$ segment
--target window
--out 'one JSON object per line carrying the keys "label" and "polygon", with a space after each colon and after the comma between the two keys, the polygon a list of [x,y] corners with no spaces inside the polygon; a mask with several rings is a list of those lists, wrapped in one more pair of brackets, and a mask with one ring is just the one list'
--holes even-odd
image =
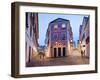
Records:
{"label": "window", "polygon": [[57,38],[57,34],[55,34],[53,38],[56,40]]}
{"label": "window", "polygon": [[54,24],[54,29],[57,29],[58,27],[57,23],[55,26]]}
{"label": "window", "polygon": [[52,40],[57,40],[57,36],[58,38],[57,34],[53,34]]}
{"label": "window", "polygon": [[62,24],[62,28],[66,28],[66,25],[64,24]]}
{"label": "window", "polygon": [[64,34],[61,35],[61,40],[65,40],[66,39],[66,35]]}

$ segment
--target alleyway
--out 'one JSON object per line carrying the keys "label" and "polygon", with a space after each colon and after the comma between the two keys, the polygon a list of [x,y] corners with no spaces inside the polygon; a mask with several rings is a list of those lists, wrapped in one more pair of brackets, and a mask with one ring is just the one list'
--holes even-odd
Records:
{"label": "alleyway", "polygon": [[55,66],[60,65],[58,66],[63,65],[72,65],[85,64],[89,64],[89,59],[84,57],[81,57],[81,55],[77,49],[74,49],[72,53],[68,56],[67,57],[53,58],[46,59],[34,60],[32,61],[28,64],[26,65],[29,67],[39,66],[37,67],[41,66]]}

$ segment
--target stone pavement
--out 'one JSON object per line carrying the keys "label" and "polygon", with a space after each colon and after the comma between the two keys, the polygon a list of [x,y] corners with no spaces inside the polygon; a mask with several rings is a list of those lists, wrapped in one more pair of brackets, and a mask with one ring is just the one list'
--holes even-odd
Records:
{"label": "stone pavement", "polygon": [[89,64],[89,58],[83,57],[81,57],[80,52],[79,54],[78,50],[74,50],[72,54],[66,57],[54,58],[42,59],[36,60],[32,60],[31,62],[27,64],[27,67],[33,67],[46,66],[55,66],[68,65],[74,65],[85,64]]}

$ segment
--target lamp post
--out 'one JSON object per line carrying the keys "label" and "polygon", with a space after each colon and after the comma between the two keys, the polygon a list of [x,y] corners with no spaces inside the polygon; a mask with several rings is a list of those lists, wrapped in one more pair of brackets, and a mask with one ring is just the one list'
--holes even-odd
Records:
{"label": "lamp post", "polygon": [[72,43],[72,40],[71,41]]}

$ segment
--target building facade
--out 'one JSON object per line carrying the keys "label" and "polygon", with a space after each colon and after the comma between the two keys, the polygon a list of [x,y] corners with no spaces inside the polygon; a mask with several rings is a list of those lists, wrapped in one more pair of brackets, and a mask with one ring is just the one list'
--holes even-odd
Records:
{"label": "building facade", "polygon": [[46,37],[46,56],[49,57],[62,57],[66,56],[70,54],[72,48],[72,44],[71,44],[73,41],[73,36],[72,29],[70,23],[70,21],[65,19],[59,18],[55,19],[54,21],[50,22],[47,30]]}
{"label": "building facade", "polygon": [[82,30],[83,26],[81,25],[80,24],[79,33],[79,40],[77,42],[77,47],[80,53],[81,53],[81,48],[82,36]]}
{"label": "building facade", "polygon": [[88,57],[90,56],[90,32],[89,27],[90,29],[90,23],[89,25],[90,21],[89,17],[84,17],[83,20],[81,27],[80,25],[79,34],[79,40],[80,46],[79,47],[80,51],[83,50],[85,51],[85,56]]}
{"label": "building facade", "polygon": [[30,62],[33,58],[34,57],[38,54],[38,49],[37,48],[38,44],[38,40],[37,42],[39,36],[38,31],[38,14],[36,13],[26,12],[25,16],[26,14],[26,23],[25,36],[25,52],[26,60],[25,58],[26,62],[26,63]]}

